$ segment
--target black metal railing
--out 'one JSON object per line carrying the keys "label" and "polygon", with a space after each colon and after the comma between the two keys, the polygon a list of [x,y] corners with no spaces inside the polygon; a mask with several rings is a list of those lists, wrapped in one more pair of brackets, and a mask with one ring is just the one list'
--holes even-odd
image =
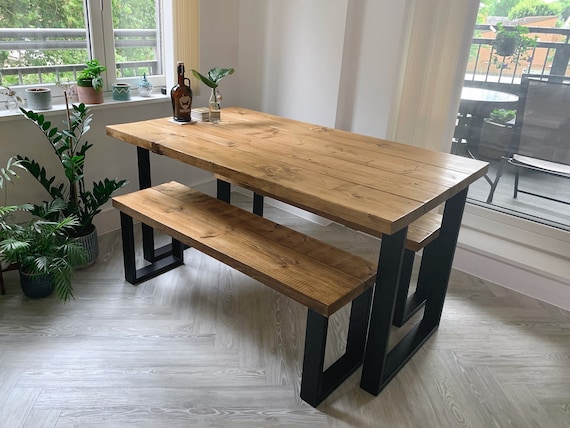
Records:
{"label": "black metal railing", "polygon": [[[564,76],[570,76],[570,28],[529,27],[529,37],[537,37],[536,46],[531,48],[528,52],[505,65],[502,61],[498,61],[498,66],[494,59],[496,55],[494,44],[494,37],[483,37],[484,33],[492,31],[490,25],[476,25],[468,64],[465,77],[465,86],[480,86],[492,89],[505,90],[513,92],[513,87],[518,87],[522,73],[543,74],[550,74]],[[504,25],[505,29],[510,29],[514,27]],[[549,38],[553,40],[543,40]]]}

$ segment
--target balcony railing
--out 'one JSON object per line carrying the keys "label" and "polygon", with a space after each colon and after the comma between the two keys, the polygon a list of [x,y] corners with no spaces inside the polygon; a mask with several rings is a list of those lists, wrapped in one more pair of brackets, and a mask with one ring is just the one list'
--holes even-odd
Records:
{"label": "balcony railing", "polygon": [[[497,67],[493,60],[496,54],[493,44],[494,36],[490,25],[476,25],[475,31],[465,78],[465,86],[483,86],[487,88],[511,91],[513,86],[519,84],[522,73],[543,74],[550,74],[566,76],[570,76],[570,29],[564,28],[529,27],[529,32],[527,36],[532,38],[537,37],[537,44],[525,54],[504,66]],[[505,29],[511,29],[512,27],[505,25]]]}
{"label": "balcony railing", "polygon": [[[3,77],[17,76],[16,82],[11,79],[10,85],[33,83],[43,83],[48,75],[50,81],[76,80],[77,73],[85,68],[84,64],[62,64],[31,66],[17,66],[17,58],[22,51],[44,51],[49,50],[84,51],[87,56],[87,35],[85,29],[56,29],[34,28],[0,28],[0,51],[8,52],[8,57],[15,57],[13,61],[8,60],[1,70]],[[114,33],[115,45],[116,49],[127,48],[152,48],[156,59],[141,61],[118,61],[116,65],[118,78],[128,75],[140,75],[144,72],[150,75],[163,74],[160,58],[160,46],[155,29],[115,29]]]}

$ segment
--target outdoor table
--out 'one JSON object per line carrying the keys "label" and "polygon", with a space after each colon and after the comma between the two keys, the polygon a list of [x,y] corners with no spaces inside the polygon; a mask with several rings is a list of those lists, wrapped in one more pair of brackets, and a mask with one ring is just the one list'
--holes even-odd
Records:
{"label": "outdoor table", "polygon": [[519,97],[515,94],[494,90],[475,87],[463,87],[462,90],[459,109],[460,116],[464,118],[469,114],[472,118],[469,120],[468,133],[465,137],[471,149],[476,153],[478,148],[484,119],[489,117],[491,112],[496,109],[507,109],[512,110],[517,108]]}
{"label": "outdoor table", "polygon": [[[484,162],[285,118],[241,108],[222,109],[222,121],[218,123],[203,122],[182,126],[165,118],[108,126],[107,135],[137,146],[140,188],[150,186],[149,152],[169,157],[204,170],[254,191],[335,221],[353,229],[382,238],[366,348],[363,364],[361,387],[376,395],[432,334],[439,324],[469,185],[486,173],[488,165]],[[443,220],[439,236],[423,255],[423,274],[428,276],[429,289],[423,317],[393,349],[388,349],[396,295],[402,264],[408,225],[426,213],[444,203]]]}

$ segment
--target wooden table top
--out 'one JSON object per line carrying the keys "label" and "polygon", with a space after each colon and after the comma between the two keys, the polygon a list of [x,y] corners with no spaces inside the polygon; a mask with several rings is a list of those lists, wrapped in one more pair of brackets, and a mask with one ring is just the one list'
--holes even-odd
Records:
{"label": "wooden table top", "polygon": [[441,204],[486,173],[488,163],[380,139],[306,123],[241,108],[223,108],[221,122],[215,124],[207,122],[185,125],[176,124],[165,118],[107,126],[108,135],[158,154],[167,156],[221,176],[271,197],[376,236],[394,233]]}

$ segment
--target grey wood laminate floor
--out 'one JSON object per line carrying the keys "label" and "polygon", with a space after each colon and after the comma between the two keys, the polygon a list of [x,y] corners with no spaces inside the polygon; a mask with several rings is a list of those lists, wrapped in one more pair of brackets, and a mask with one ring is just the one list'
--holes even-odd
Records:
{"label": "grey wood laminate floor", "polygon": [[[135,287],[124,281],[119,232],[100,237],[101,255],[96,264],[77,273],[74,282],[76,300],[64,305],[54,297],[33,301],[21,295],[16,273],[6,272],[7,295],[0,297],[0,427],[190,427],[197,426],[258,427],[570,427],[570,313],[460,272],[453,272],[440,328],[377,398],[359,389],[360,369],[316,409],[299,400],[299,393],[306,314],[305,307],[191,249],[185,251],[186,265]],[[334,224],[323,227],[266,205],[267,217],[376,260],[378,241]],[[342,310],[331,318],[327,361],[342,352],[346,335],[347,310]],[[248,198],[234,194],[241,204]],[[403,330],[394,329],[394,338]]]}

